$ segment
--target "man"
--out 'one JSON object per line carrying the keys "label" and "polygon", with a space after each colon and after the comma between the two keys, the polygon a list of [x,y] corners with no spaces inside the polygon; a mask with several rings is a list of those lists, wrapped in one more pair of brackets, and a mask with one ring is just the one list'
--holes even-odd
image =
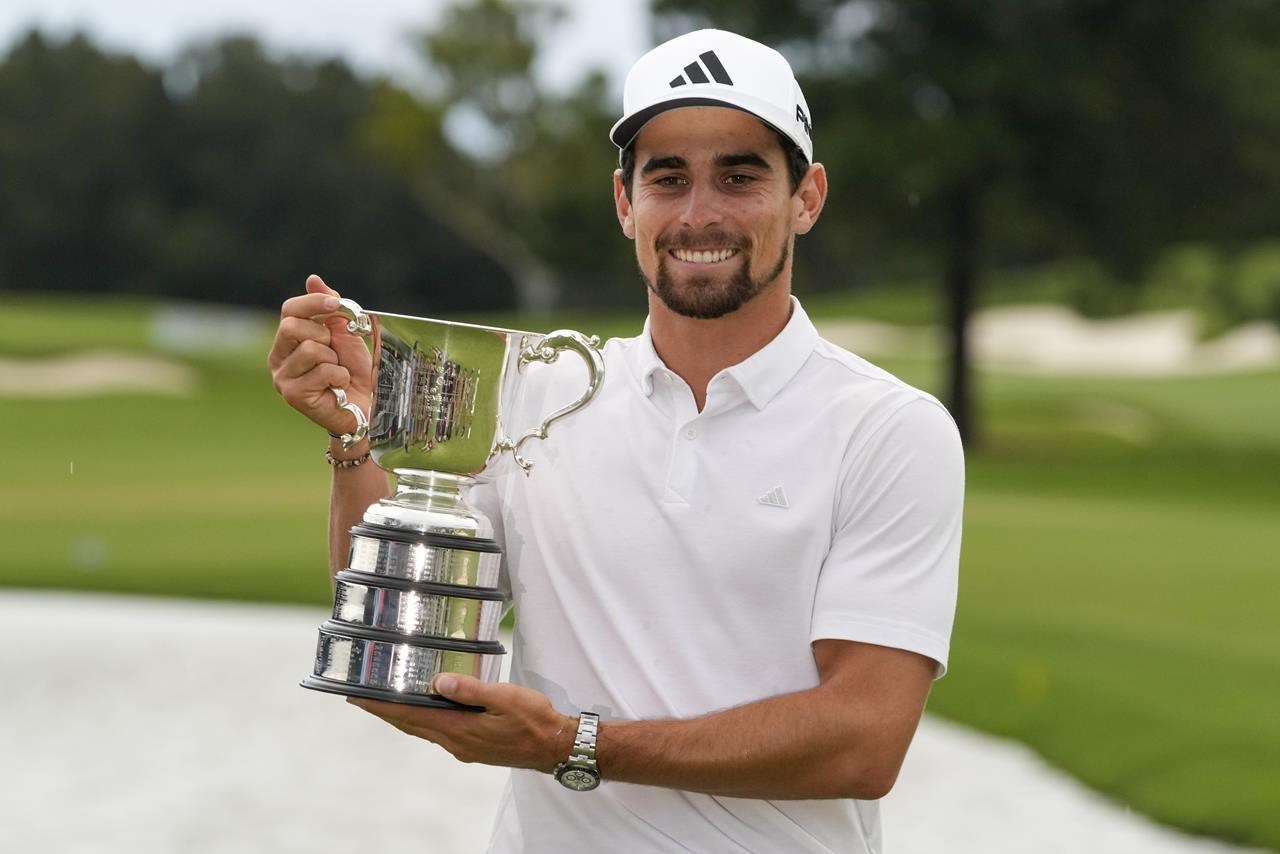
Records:
{"label": "man", "polygon": [[[826,198],[826,175],[812,158],[811,115],[787,62],[773,50],[730,33],[707,30],[676,38],[639,59],[625,83],[624,114],[610,136],[623,152],[613,181],[617,215],[648,288],[649,318],[640,337],[606,345],[606,382],[595,400],[539,444],[534,474],[504,478],[472,495],[497,525],[518,617],[510,685],[444,675],[433,686],[443,696],[488,708],[482,715],[353,700],[410,734],[438,743],[460,759],[516,768],[499,809],[491,851],[879,852],[878,799],[891,789],[934,680],[945,671],[955,599],[963,481],[962,455],[954,425],[936,400],[821,339],[790,291],[793,241],[816,223]],[[284,398],[334,434],[352,429],[352,418],[334,407],[331,385],[367,407],[367,352],[340,328],[308,320],[333,306],[334,292],[312,276],[307,295],[287,301],[270,365]],[[331,553],[335,568],[345,561],[346,531],[387,486],[376,466],[351,465],[334,471]],[[549,369],[530,407],[566,402],[576,396],[575,376]],[[367,449],[332,446],[331,461],[362,460]],[[594,735],[596,763],[584,754]]]}

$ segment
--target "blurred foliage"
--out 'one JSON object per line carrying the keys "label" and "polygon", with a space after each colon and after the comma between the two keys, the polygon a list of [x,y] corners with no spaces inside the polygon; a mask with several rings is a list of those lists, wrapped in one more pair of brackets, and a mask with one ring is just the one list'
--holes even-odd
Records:
{"label": "blurred foliage", "polygon": [[[655,0],[657,37],[664,38],[700,25],[733,30],[775,46],[793,62],[812,110],[816,157],[828,167],[832,198],[797,267],[797,290],[846,287],[885,276],[933,274],[940,282],[951,340],[947,403],[966,437],[974,439],[966,329],[984,270],[1070,256],[1087,258],[1075,297],[1089,312],[1113,311],[1133,302],[1132,294],[1104,292],[1103,285],[1119,281],[1136,288],[1154,259],[1169,244],[1198,240],[1236,243],[1274,236],[1280,203],[1280,4],[1259,0],[890,0]],[[1236,315],[1267,314],[1266,285],[1241,283],[1229,304]]]}
{"label": "blurred foliage", "polygon": [[532,73],[539,42],[564,13],[551,3],[478,0],[451,6],[436,29],[419,37],[425,64],[439,81],[441,107],[453,118],[468,121],[464,162],[456,169],[440,170],[424,160],[407,164],[428,199],[446,199],[472,235],[482,235],[493,256],[504,259],[520,288],[523,308],[544,311],[558,305],[596,306],[643,302],[634,282],[631,246],[620,237],[611,202],[611,177],[617,155],[605,136],[615,112],[603,73],[591,73],[568,95],[551,94],[534,85]]}
{"label": "blurred foliage", "polygon": [[892,265],[909,274],[945,254],[957,197],[967,192],[983,261],[995,267],[1072,254],[1099,258],[1121,278],[1136,278],[1158,252],[1172,243],[1201,239],[1236,241],[1274,236],[1280,208],[1280,92],[1280,4],[1266,0],[1034,0],[789,0],[655,0],[655,34],[660,40],[698,26],[716,26],[749,35],[782,50],[796,68],[813,113],[816,157],[829,168],[834,203],[825,210],[823,227],[809,235],[806,251],[841,263],[811,265],[812,270],[878,271]]}
{"label": "blurred foliage", "polygon": [[[111,291],[276,305],[314,271],[372,307],[417,314],[642,306],[629,242],[619,236],[609,195],[615,152],[604,136],[618,110],[604,74],[588,74],[569,92],[548,92],[534,82],[538,53],[564,12],[538,0],[460,0],[446,8],[433,30],[416,34],[424,84],[412,90],[389,80],[360,78],[341,62],[270,57],[249,37],[193,46],[163,69],[99,50],[82,37],[56,41],[32,32],[0,60],[0,283],[13,290]],[[1090,315],[1113,314],[1142,304],[1144,286],[1165,276],[1212,311],[1211,329],[1280,315],[1274,242],[1280,207],[1280,6],[1272,0],[790,0],[655,0],[654,32],[660,37],[711,23],[779,46],[798,70],[813,110],[817,153],[831,176],[831,203],[798,254],[795,290],[814,299],[927,276],[939,281],[949,336],[947,401],[966,435],[974,439],[966,328],[991,273],[1052,264],[1065,297]]]}
{"label": "blurred foliage", "polygon": [[430,94],[411,91],[386,79],[361,79],[339,60],[271,59],[253,39],[235,36],[189,48],[164,69],[100,50],[81,35],[58,41],[34,32],[15,43],[0,61],[0,280],[12,290],[138,293],[276,306],[313,271],[369,305],[416,313],[549,308],[566,299],[584,305],[637,301],[628,245],[618,238],[609,195],[615,155],[605,136],[611,110],[605,78],[598,73],[564,96],[543,93],[531,81],[538,36],[560,15],[551,5],[484,0],[450,8],[438,29],[418,37]]}
{"label": "blurred foliage", "polygon": [[[536,85],[532,70],[563,10],[537,0],[470,0],[448,6],[431,32],[416,33],[425,84],[412,91],[385,79],[361,79],[341,62],[270,57],[249,37],[193,46],[163,69],[100,50],[81,37],[58,41],[32,32],[0,59],[0,281],[14,290],[130,291],[274,305],[314,269],[366,301],[410,312],[640,304],[629,243],[618,236],[608,194],[615,153],[604,136],[617,111],[605,76],[588,74],[573,90],[553,94]],[[981,0],[960,4],[938,0],[657,0],[655,30],[660,38],[707,23],[728,27],[779,46],[799,70],[816,118],[817,150],[833,181],[823,226],[805,238],[795,286],[806,295],[946,272],[951,289],[976,279],[977,271],[1075,257],[1096,274],[1075,292],[1080,306],[1093,313],[1122,310],[1165,246],[1197,242],[1230,256],[1234,272],[1199,292],[1219,307],[1222,322],[1276,316],[1275,286],[1247,244],[1272,238],[1280,209],[1280,88],[1280,4],[1255,0],[1200,3],[1187,0]]]}
{"label": "blurred foliage", "polygon": [[[419,206],[401,176],[360,143],[385,85],[363,81],[338,62],[270,61],[254,41],[237,37],[189,51],[164,71],[100,51],[79,36],[58,44],[33,33],[15,45],[0,67],[0,246],[0,282],[21,290],[118,291],[270,305],[299,290],[306,273],[320,270],[335,284],[398,306],[451,308],[510,304],[512,285],[499,266],[454,237],[450,226]],[[467,279],[467,289],[441,288],[441,279]]]}

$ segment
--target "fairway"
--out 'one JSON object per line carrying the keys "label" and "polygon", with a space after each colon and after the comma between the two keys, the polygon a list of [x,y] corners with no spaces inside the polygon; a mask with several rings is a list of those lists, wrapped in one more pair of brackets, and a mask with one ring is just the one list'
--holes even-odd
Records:
{"label": "fairway", "polygon": [[[930,711],[1025,742],[1052,762],[1114,799],[1163,822],[1237,841],[1280,848],[1280,723],[1280,596],[1276,595],[1280,526],[1280,371],[1225,376],[1142,380],[980,375],[983,446],[970,454],[961,594],[949,676],[934,689]],[[258,345],[240,352],[198,355],[157,352],[150,344],[147,303],[70,303],[0,298],[0,356],[29,356],[95,348],[148,352],[192,366],[198,379],[191,394],[128,394],[60,399],[1,397],[9,455],[0,492],[0,534],[6,545],[0,576],[2,584],[273,601],[328,602],[324,543],[329,471],[323,462],[324,436],[277,400],[265,364],[271,318]],[[639,318],[593,320],[577,317],[544,322],[505,318],[504,325],[536,329],[565,325],[607,335],[638,330]],[[910,382],[934,389],[939,365],[927,359],[876,360]]]}

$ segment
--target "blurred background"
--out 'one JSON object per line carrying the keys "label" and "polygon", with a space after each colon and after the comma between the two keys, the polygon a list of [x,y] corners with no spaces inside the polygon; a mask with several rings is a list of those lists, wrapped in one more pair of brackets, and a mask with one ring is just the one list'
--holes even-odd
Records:
{"label": "blurred background", "polygon": [[629,0],[617,3],[411,0],[370,4],[181,4],[11,1],[0,7],[0,573],[0,585],[324,606],[327,479],[321,436],[277,400],[264,363],[278,307],[313,271],[367,308],[543,330],[565,325],[606,336],[639,332],[645,297],[610,203],[615,150],[607,140],[627,66],[655,42],[703,24],[732,29],[779,47],[802,78],[832,193],[820,226],[798,243],[795,290],[828,337],[944,399],[967,438],[969,483],[961,595],[950,675],[933,691],[931,713],[1018,741],[1117,803],[1194,833],[1280,849],[1280,112],[1280,3],[1269,0]]}

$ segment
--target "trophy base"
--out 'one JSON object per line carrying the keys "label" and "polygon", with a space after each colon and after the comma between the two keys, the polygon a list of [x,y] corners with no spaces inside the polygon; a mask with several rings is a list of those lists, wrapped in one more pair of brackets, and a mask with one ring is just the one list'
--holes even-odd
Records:
{"label": "trophy base", "polygon": [[309,676],[299,683],[301,687],[323,692],[408,705],[471,712],[486,712],[484,707],[458,703],[436,695],[408,694],[387,689],[381,689],[355,685],[314,676]]}

